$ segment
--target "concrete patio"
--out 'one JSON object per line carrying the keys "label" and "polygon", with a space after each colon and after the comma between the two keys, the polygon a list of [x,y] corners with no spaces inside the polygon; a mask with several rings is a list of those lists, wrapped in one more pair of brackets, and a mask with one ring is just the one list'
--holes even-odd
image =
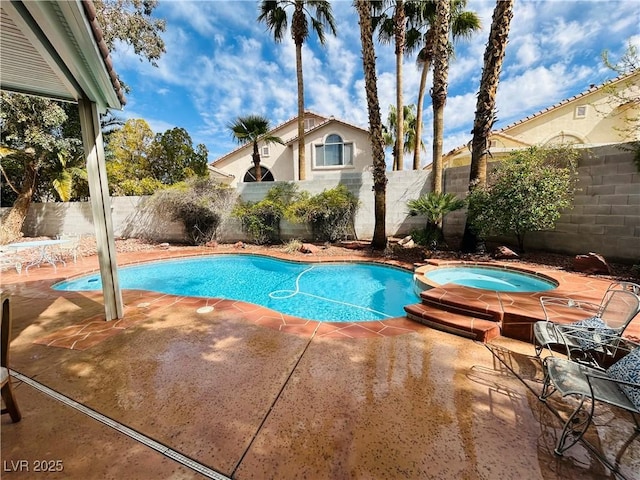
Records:
{"label": "concrete patio", "polygon": [[[562,425],[555,411],[564,412],[564,402],[555,399],[546,405],[537,399],[543,374],[530,344],[499,336],[488,345],[440,332],[404,318],[358,324],[320,324],[283,315],[240,302],[188,298],[136,291],[124,291],[125,320],[105,323],[100,293],[57,292],[49,288],[53,282],[97,269],[97,258],[89,257],[54,269],[50,266],[2,274],[2,289],[11,294],[13,321],[11,366],[17,375],[13,388],[24,418],[17,424],[1,416],[2,475],[8,478],[139,479],[223,478],[252,479],[388,479],[392,478],[519,479],[568,479],[637,478],[640,471],[640,442],[633,432],[633,421],[626,413],[599,405],[585,442],[577,445],[560,458],[552,453]],[[119,265],[152,259],[217,252],[193,247],[118,254]],[[602,453],[618,473],[611,472],[593,452]],[[35,469],[49,469],[38,477]]]}

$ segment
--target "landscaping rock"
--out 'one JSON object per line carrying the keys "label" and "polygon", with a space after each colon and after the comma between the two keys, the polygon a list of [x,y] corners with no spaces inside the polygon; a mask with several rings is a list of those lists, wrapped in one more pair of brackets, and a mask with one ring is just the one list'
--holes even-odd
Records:
{"label": "landscaping rock", "polygon": [[573,267],[575,271],[592,274],[611,274],[611,269],[604,257],[596,253],[590,252],[586,255],[578,255],[574,258]]}
{"label": "landscaping rock", "polygon": [[494,253],[494,258],[497,259],[514,259],[519,258],[519,255],[512,250],[505,246],[499,246]]}
{"label": "landscaping rock", "polygon": [[309,243],[303,243],[301,246],[299,251],[306,254],[317,254],[320,250],[321,249],[317,246]]}
{"label": "landscaping rock", "polygon": [[237,241],[233,246],[238,249],[245,248],[245,244],[241,241]]}
{"label": "landscaping rock", "polygon": [[206,243],[205,246],[209,248],[217,248],[218,246],[218,242],[214,240],[213,240]]}

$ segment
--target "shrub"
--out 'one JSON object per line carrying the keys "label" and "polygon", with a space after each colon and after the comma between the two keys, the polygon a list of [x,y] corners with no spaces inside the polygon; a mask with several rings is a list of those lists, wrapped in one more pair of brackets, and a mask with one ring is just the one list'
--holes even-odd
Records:
{"label": "shrub", "polygon": [[228,213],[236,198],[235,191],[209,178],[195,177],[155,193],[151,198],[151,202],[157,213],[168,216],[175,221],[181,221],[190,240],[195,246],[216,239],[218,229],[224,218]]}
{"label": "shrub", "polygon": [[333,242],[355,236],[354,220],[359,201],[344,185],[339,185],[314,196],[303,196],[288,209],[288,216],[294,221],[310,223],[315,240]]}
{"label": "shrub", "polygon": [[412,237],[416,243],[433,248],[437,248],[444,240],[444,236],[442,230],[442,222],[445,215],[453,211],[461,209],[465,206],[465,201],[458,198],[452,193],[430,192],[421,196],[417,199],[408,201],[409,215],[414,216],[421,215],[426,217],[426,225],[423,231],[416,231],[412,232]]}
{"label": "shrub", "polygon": [[533,147],[526,150],[512,152],[508,158],[498,164],[489,177],[486,188],[475,188],[468,196],[470,222],[478,235],[483,238],[492,235],[515,234],[520,251],[524,252],[524,237],[527,232],[554,228],[562,210],[572,205],[575,188],[577,159],[580,153],[569,145],[551,148]]}
{"label": "shrub", "polygon": [[245,202],[239,201],[234,208],[232,214],[241,220],[243,230],[253,242],[260,245],[270,243],[276,243],[280,241],[280,220],[285,216],[285,212],[289,205],[303,197],[298,191],[298,187],[293,183],[284,183],[275,186],[270,189],[264,199],[258,202]]}

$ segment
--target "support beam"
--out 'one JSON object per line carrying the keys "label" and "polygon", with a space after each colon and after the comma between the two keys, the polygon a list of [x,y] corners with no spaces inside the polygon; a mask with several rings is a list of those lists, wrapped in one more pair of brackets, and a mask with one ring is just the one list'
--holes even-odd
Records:
{"label": "support beam", "polygon": [[79,102],[80,120],[87,167],[89,187],[94,224],[96,231],[96,238],[106,317],[107,321],[123,318],[123,303],[119,283],[116,256],[116,248],[111,213],[110,201],[106,171],[104,148],[97,107],[95,103],[81,99]]}

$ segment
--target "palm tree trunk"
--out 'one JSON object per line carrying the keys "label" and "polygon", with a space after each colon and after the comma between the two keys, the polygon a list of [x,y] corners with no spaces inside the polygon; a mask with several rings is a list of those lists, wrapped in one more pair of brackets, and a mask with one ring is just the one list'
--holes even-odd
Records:
{"label": "palm tree trunk", "polygon": [[396,0],[394,25],[395,41],[396,69],[397,90],[396,95],[397,123],[396,127],[395,166],[395,170],[403,170],[404,148],[404,123],[403,86],[402,64],[403,60],[406,31],[404,5],[404,0]]}
{"label": "palm tree trunk", "polygon": [[[495,112],[496,95],[510,27],[510,22],[513,16],[513,10],[514,0],[497,0],[493,15],[492,24],[488,41],[484,56],[484,66],[478,96],[473,130],[472,149],[469,183],[469,189],[486,186],[488,144],[491,130],[495,121]],[[475,252],[479,245],[479,240],[472,230],[469,217],[467,217],[461,248],[465,252]]]}
{"label": "palm tree trunk", "polygon": [[413,170],[417,170],[420,168],[421,158],[421,149],[422,123],[424,98],[426,89],[426,83],[430,66],[430,61],[425,61],[422,65],[421,79],[419,88],[417,105],[416,116],[415,141],[413,163]]}
{"label": "palm tree trunk", "polygon": [[306,180],[306,163],[304,129],[304,91],[303,80],[302,57],[302,44],[296,44],[296,64],[297,80],[298,102],[298,158],[299,180]]}
{"label": "palm tree trunk", "polygon": [[31,203],[36,186],[37,176],[36,159],[25,162],[25,178],[18,196],[12,207],[2,220],[2,224],[0,227],[0,244],[8,244],[22,236],[21,231]]}
{"label": "palm tree trunk", "polygon": [[432,100],[434,116],[433,125],[433,149],[432,172],[432,191],[438,193],[442,192],[442,178],[443,174],[442,161],[443,136],[444,128],[444,110],[446,103],[448,83],[449,34],[450,16],[450,1],[438,1],[436,7],[437,13],[435,29],[434,74],[432,95]]}
{"label": "palm tree trunk", "polygon": [[261,158],[259,153],[258,144],[259,143],[255,142],[253,144],[253,149],[252,158],[255,168],[256,178],[256,182],[261,182],[262,180],[261,163]]}
{"label": "palm tree trunk", "polygon": [[374,207],[375,222],[373,238],[371,244],[374,249],[384,249],[387,243],[386,234],[386,185],[387,181],[384,146],[382,131],[382,124],[377,87],[375,52],[373,41],[373,34],[371,22],[371,3],[367,0],[356,0],[355,5],[358,12],[361,36],[363,67],[364,72],[370,130],[370,138],[372,147],[373,161]]}

